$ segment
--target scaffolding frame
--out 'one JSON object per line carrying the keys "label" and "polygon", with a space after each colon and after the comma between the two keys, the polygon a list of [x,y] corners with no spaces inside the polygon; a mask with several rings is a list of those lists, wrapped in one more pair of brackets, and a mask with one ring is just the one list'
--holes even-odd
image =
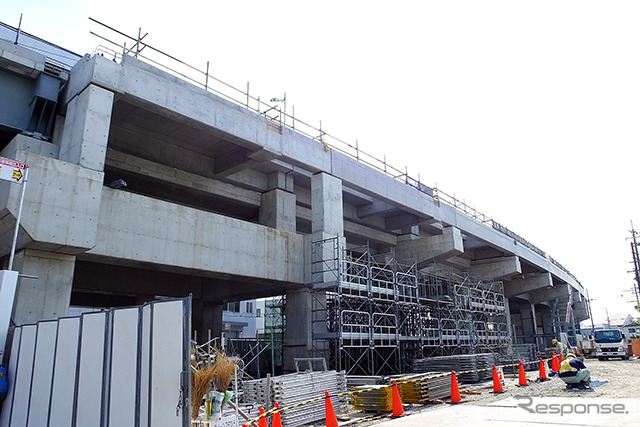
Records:
{"label": "scaffolding frame", "polygon": [[498,353],[501,346],[510,341],[504,293],[502,282],[480,280],[434,264],[425,269],[419,269],[416,261],[398,260],[393,253],[373,254],[368,245],[341,249],[338,236],[312,242],[312,275],[313,287],[312,318],[312,340],[314,356],[327,358],[331,369],[343,370],[350,375],[386,375],[407,372],[413,360],[433,356],[466,354],[488,352]]}

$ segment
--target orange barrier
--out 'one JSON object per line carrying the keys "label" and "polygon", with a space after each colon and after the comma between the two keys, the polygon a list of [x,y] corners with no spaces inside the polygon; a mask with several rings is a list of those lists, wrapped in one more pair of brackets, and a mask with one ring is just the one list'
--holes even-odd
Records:
{"label": "orange barrier", "polygon": [[338,427],[338,424],[336,416],[334,412],[329,393],[325,390],[325,407],[326,427]]}
{"label": "orange barrier", "polygon": [[560,363],[558,359],[557,354],[554,353],[553,355],[552,362],[552,371],[558,373],[560,368]]}
{"label": "orange barrier", "polygon": [[273,415],[272,423],[271,427],[282,427],[281,415],[280,414],[279,407],[278,402],[274,403],[274,407],[276,410]]}
{"label": "orange barrier", "polygon": [[461,396],[458,385],[456,376],[454,371],[452,371],[451,376],[451,401],[448,403],[456,404],[454,403],[459,403],[462,401]]}
{"label": "orange barrier", "polygon": [[493,367],[493,392],[496,393],[503,393],[504,391],[496,368],[494,364]]}
{"label": "orange barrier", "polygon": [[520,361],[519,366],[519,386],[526,386],[528,385],[528,381],[525,374],[524,367],[522,363],[522,361]]}
{"label": "orange barrier", "polygon": [[260,408],[259,413],[259,414],[261,417],[259,421],[259,427],[268,427],[267,421],[266,419],[265,412],[263,408]]}
{"label": "orange barrier", "polygon": [[394,418],[403,416],[405,414],[403,406],[395,380],[392,380],[392,393],[393,411],[391,417]]}
{"label": "orange barrier", "polygon": [[546,370],[542,358],[540,358],[539,365],[539,379],[542,380],[547,380]]}

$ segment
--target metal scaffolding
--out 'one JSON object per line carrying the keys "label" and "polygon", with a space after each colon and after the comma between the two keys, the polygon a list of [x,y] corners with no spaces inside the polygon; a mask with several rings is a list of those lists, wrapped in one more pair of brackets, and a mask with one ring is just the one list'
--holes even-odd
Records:
{"label": "metal scaffolding", "polygon": [[484,281],[461,275],[450,269],[438,269],[436,264],[420,271],[415,262],[398,261],[392,253],[373,255],[367,246],[345,249],[340,247],[338,237],[312,243],[312,273],[314,292],[312,315],[314,353],[328,360],[332,369],[345,370],[347,374],[362,375],[396,374],[410,371],[412,360],[432,356],[495,352],[510,339],[502,282]]}

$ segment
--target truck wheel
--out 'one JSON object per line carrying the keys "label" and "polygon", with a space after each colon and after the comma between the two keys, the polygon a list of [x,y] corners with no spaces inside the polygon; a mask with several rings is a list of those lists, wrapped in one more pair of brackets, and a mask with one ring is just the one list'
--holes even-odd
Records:
{"label": "truck wheel", "polygon": [[606,359],[603,357],[598,357],[599,362],[600,361],[604,361]]}
{"label": "truck wheel", "polygon": [[629,356],[628,355],[624,355],[626,356],[623,356],[623,360],[629,360]]}

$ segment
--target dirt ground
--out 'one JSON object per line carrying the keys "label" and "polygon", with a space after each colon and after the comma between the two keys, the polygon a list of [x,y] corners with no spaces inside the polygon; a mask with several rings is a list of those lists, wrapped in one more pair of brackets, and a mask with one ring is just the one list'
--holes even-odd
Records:
{"label": "dirt ground", "polygon": [[[474,384],[459,384],[462,399],[467,404],[483,406],[488,405],[503,399],[516,396],[546,397],[605,398],[640,398],[640,388],[634,383],[640,376],[640,359],[633,357],[629,360],[623,360],[615,359],[604,361],[596,359],[585,359],[584,363],[591,372],[591,379],[594,385],[602,381],[602,384],[586,390],[573,389],[568,391],[564,382],[556,376],[544,382],[536,381],[539,375],[539,370],[526,371],[526,376],[529,381],[529,386],[518,386],[519,380],[517,370],[513,373],[505,372],[504,393],[493,393],[492,380]],[[427,405],[405,405],[406,412],[421,412],[435,410],[442,408],[442,404],[429,404]],[[380,420],[359,423],[358,425],[373,426]],[[351,421],[365,415],[363,414],[351,413]]]}

